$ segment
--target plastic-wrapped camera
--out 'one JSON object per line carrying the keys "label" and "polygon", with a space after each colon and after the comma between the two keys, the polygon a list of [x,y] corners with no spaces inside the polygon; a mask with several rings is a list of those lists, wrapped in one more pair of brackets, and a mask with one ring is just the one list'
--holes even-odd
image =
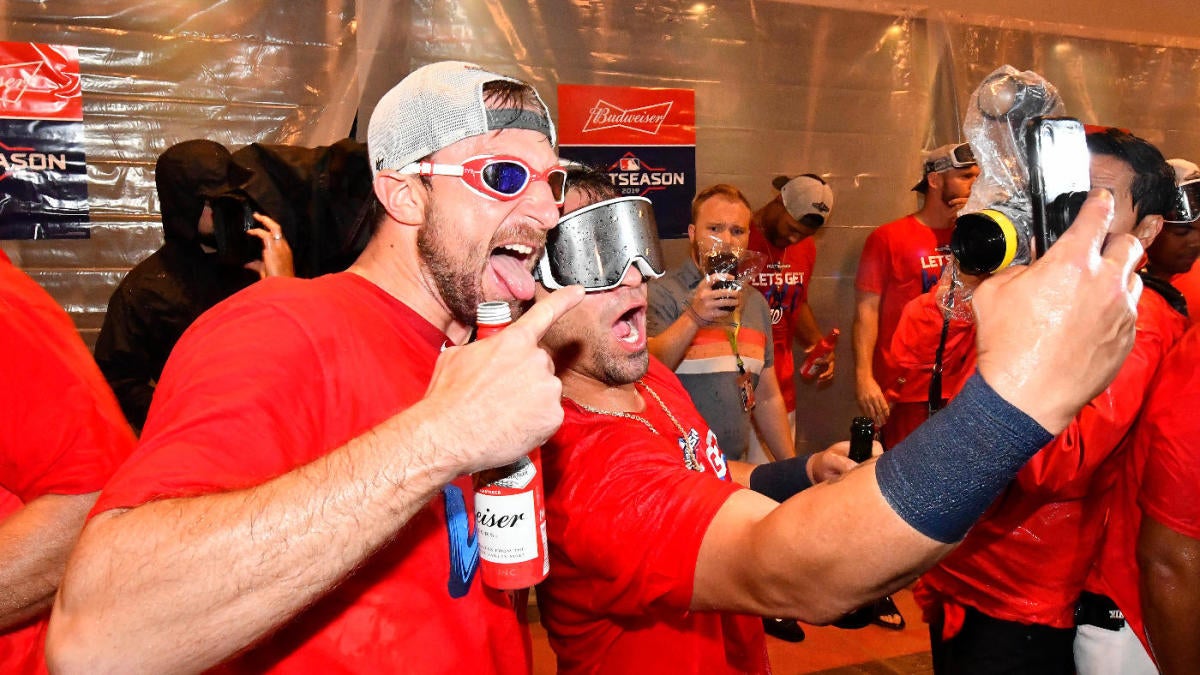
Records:
{"label": "plastic-wrapped camera", "polygon": [[981,171],[967,204],[957,221],[950,246],[960,270],[975,275],[996,272],[1012,264],[1026,264],[1045,252],[1072,222],[1090,189],[1090,162],[1083,125],[1077,120],[1060,116],[1064,109],[1055,87],[1032,71],[1020,72],[1006,65],[985,79],[973,96],[963,128],[974,151]]}

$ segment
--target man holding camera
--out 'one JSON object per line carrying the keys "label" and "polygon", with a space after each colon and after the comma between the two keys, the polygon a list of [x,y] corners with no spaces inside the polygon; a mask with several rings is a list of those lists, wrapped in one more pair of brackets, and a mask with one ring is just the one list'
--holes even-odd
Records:
{"label": "man holding camera", "polygon": [[890,345],[904,307],[910,301],[930,289],[938,281],[946,256],[940,250],[949,244],[958,212],[966,202],[979,170],[969,144],[961,143],[941,146],[930,152],[923,164],[923,178],[913,189],[923,195],[923,204],[917,212],[880,226],[868,236],[860,260],[855,283],[857,294],[853,336],[856,394],[860,410],[881,426],[881,441],[888,450],[925,419],[927,409],[924,396],[909,396],[910,392],[928,392],[928,376],[920,372],[898,368],[890,356]]}
{"label": "man holding camera", "polygon": [[[95,348],[95,358],[120,403],[126,418],[136,431],[141,430],[166,360],[181,335],[200,315],[219,302],[264,276],[292,276],[291,250],[277,223],[263,216],[257,217],[262,227],[217,235],[212,202],[238,189],[249,177],[249,172],[237,165],[223,145],[199,138],[174,145],[160,155],[154,170],[165,240],[163,246],[132,269],[113,292]],[[251,261],[225,256],[223,237],[242,237],[261,242],[262,259]]]}
{"label": "man holding camera", "polygon": [[[549,242],[539,278],[546,288],[585,283],[587,297],[547,331],[542,343],[552,354],[563,385],[565,423],[544,446],[551,571],[537,595],[561,672],[769,673],[758,615],[796,617],[826,622],[859,604],[898,587],[950,549],[973,520],[1003,488],[1021,463],[1003,459],[1024,423],[1003,413],[1001,401],[983,402],[988,382],[1015,371],[999,370],[995,338],[1003,316],[1003,350],[1020,353],[1021,366],[1034,372],[1022,384],[1040,406],[1052,369],[1038,362],[1067,343],[1029,353],[1026,342],[1054,335],[1074,342],[1094,319],[1085,314],[1048,318],[1048,306],[1022,306],[1035,320],[1009,321],[1016,283],[1031,282],[1049,300],[1071,276],[1063,267],[1101,268],[1081,255],[1105,238],[1097,217],[1104,211],[1107,195],[1089,200],[1074,230],[1032,268],[993,279],[979,290],[981,368],[962,397],[891,452],[843,475],[841,480],[808,487],[812,478],[829,477],[813,456],[753,466],[725,459],[717,439],[669,370],[646,352],[647,279],[662,273],[653,240],[652,218],[620,215],[634,206],[617,200],[591,206],[599,215],[564,216]],[[581,200],[572,182],[565,208],[613,194],[603,186]],[[1040,426],[1024,452],[1031,453],[1051,435]],[[583,260],[573,253],[585,247],[601,254]],[[1055,387],[1051,397],[1067,393],[1078,381]],[[1065,426],[1070,414],[1050,424]]]}
{"label": "man holding camera", "polygon": [[[762,295],[736,278],[738,258],[748,249],[752,211],[742,191],[729,184],[717,184],[700,191],[693,200],[689,227],[690,257],[660,280],[650,284],[648,320],[649,352],[675,371],[717,437],[728,459],[742,460],[756,425],[771,459],[783,459],[795,456],[794,442],[778,380],[773,367],[774,354],[770,311]],[[729,267],[712,266],[729,261]]]}
{"label": "man holding camera", "polygon": [[[1187,318],[1150,282],[1138,302],[1136,338],[1133,349],[1110,386],[1088,403],[1063,431],[1018,473],[1015,481],[967,536],[959,548],[921,578],[915,594],[929,621],[935,672],[939,675],[1012,672],[1068,675],[1075,672],[1072,651],[1077,601],[1098,546],[1104,514],[1088,507],[1088,498],[1104,487],[1098,471],[1110,461],[1141,408],[1148,385],[1166,352],[1182,335]],[[1092,186],[1111,190],[1117,200],[1112,232],[1131,233],[1147,247],[1158,233],[1174,193],[1173,174],[1159,152],[1150,143],[1118,129],[1088,133]],[[1095,614],[1091,605],[1081,608],[1084,619]],[[1044,342],[1031,342],[1028,349],[1043,349]],[[1079,368],[1061,374],[1075,378]]]}

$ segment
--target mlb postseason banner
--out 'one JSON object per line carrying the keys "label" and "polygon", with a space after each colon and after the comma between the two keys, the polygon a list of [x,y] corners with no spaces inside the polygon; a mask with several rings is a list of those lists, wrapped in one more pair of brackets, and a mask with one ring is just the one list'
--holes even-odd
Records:
{"label": "mlb postseason banner", "polygon": [[623,195],[645,196],[652,201],[660,238],[685,238],[690,216],[690,204],[696,190],[694,90],[683,89],[564,85],[558,86],[560,156],[605,170]]}
{"label": "mlb postseason banner", "polygon": [[81,82],[77,47],[32,43],[0,42],[0,239],[85,238],[89,236],[86,167],[83,137]]}

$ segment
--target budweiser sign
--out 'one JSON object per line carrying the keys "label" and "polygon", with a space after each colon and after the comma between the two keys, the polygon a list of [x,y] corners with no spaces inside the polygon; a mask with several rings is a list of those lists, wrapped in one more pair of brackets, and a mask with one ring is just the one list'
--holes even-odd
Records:
{"label": "budweiser sign", "polygon": [[34,119],[65,119],[78,120],[82,118],[81,95],[81,81],[75,48],[35,43],[0,43],[0,117]]}
{"label": "budweiser sign", "polygon": [[582,130],[585,133],[617,128],[621,128],[651,135],[657,134],[672,108],[673,100],[629,109],[622,108],[599,98],[588,112],[588,116]]}

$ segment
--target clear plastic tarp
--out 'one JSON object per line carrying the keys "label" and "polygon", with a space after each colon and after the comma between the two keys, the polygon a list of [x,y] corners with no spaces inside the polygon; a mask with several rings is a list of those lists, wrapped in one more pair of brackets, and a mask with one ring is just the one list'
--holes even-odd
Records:
{"label": "clear plastic tarp", "polygon": [[[696,93],[697,165],[700,186],[722,181],[739,184],[756,207],[771,198],[774,175],[813,172],[826,176],[837,194],[837,210],[818,238],[818,263],[809,298],[821,326],[850,330],[854,305],[853,278],[863,241],[872,228],[914,210],[921,149],[959,140],[966,99],[984,76],[1003,64],[1040,73],[1057,86],[1069,113],[1089,123],[1123,126],[1159,145],[1167,156],[1200,157],[1200,76],[1200,50],[1192,45],[1072,26],[1037,29],[1027,22],[880,9],[848,9],[769,0],[739,2],[544,0],[416,0],[410,3],[373,0],[268,0],[156,2],[54,0],[2,3],[4,39],[80,46],[92,229],[87,241],[5,241],[2,248],[43,283],[75,316],[86,337],[98,327],[108,296],[125,271],[161,243],[151,171],[156,155],[175,141],[205,136],[234,148],[254,142],[324,145],[348,134],[361,101],[361,132],[374,100],[414,66],[446,58],[471,60],[534,82],[554,110],[558,83],[694,88]],[[850,340],[838,346],[839,374],[828,391],[799,383],[801,442],[817,447],[845,435],[855,411]],[[684,254],[680,241],[665,246],[669,264]]]}

